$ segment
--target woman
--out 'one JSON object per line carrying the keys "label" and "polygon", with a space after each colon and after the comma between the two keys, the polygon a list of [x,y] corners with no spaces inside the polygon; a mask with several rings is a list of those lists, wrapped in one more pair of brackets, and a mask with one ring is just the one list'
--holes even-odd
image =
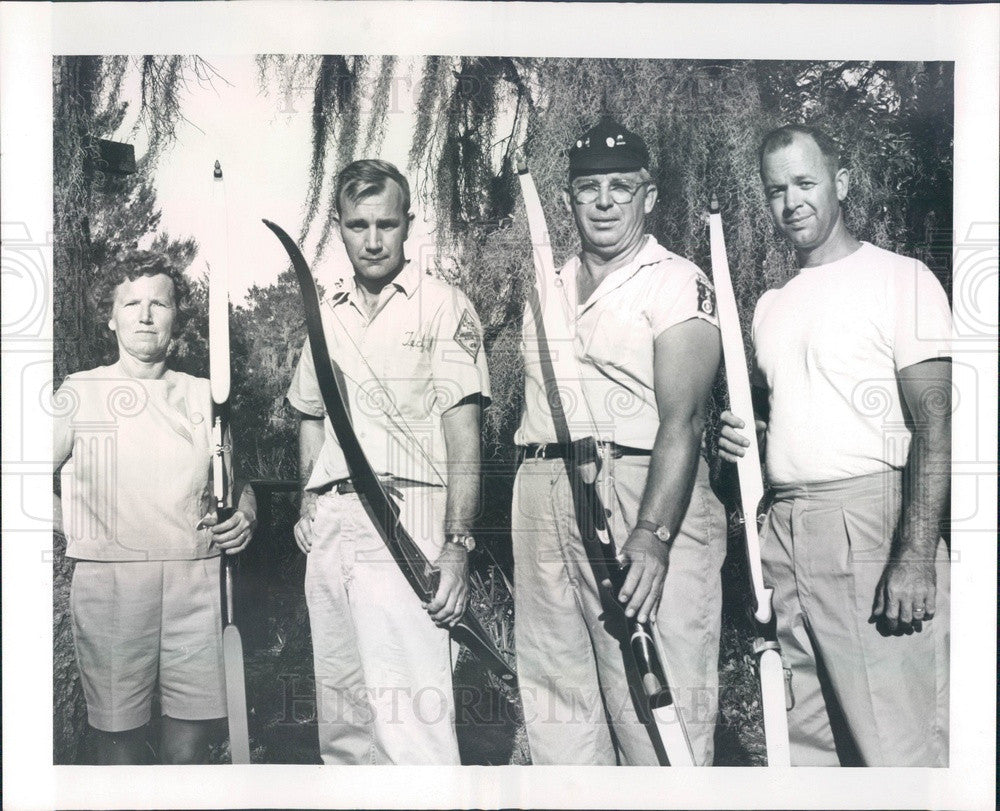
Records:
{"label": "woman", "polygon": [[91,760],[99,764],[141,763],[146,760],[146,729],[157,682],[162,715],[159,753],[162,763],[202,763],[226,713],[222,647],[218,555],[241,552],[251,537],[256,512],[251,489],[246,487],[234,516],[220,524],[210,509],[211,407],[209,381],[166,368],[168,351],[183,324],[189,305],[189,288],[181,273],[161,254],[137,251],[113,266],[99,298],[118,346],[117,362],[68,376],[57,393],[54,444],[56,468],[62,467],[62,502],[55,505],[67,539],[67,556],[76,560],[70,598],[73,633],[90,726]]}

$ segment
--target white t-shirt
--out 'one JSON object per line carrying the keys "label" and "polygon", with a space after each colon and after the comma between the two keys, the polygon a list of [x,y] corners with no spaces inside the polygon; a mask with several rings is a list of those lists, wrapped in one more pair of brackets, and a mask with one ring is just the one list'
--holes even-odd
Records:
{"label": "white t-shirt", "polygon": [[208,380],[169,370],[158,381],[129,377],[117,363],[69,375],[54,396],[54,446],[73,448],[61,472],[63,521],[69,558],[101,561],[187,560],[216,556],[219,549],[210,546],[211,531],[194,529],[208,509],[211,456],[211,400]]}
{"label": "white t-shirt", "polygon": [[[576,275],[580,267],[579,257],[573,257],[558,271],[561,283],[554,288],[567,297],[565,311],[577,314],[570,325],[586,405],[578,404],[566,417],[573,440],[598,433],[600,439],[632,447],[652,449],[660,423],[654,388],[654,342],[661,333],[678,324],[696,317],[718,327],[713,286],[706,276],[691,262],[663,248],[654,237],[647,235],[640,251],[631,263],[610,273],[584,303],[576,301]],[[523,345],[525,361],[525,406],[514,442],[519,445],[557,442],[537,341],[537,329],[530,307],[525,307]]]}
{"label": "white t-shirt", "polygon": [[[358,439],[374,472],[435,484],[446,484],[448,461],[442,425],[443,412],[474,393],[489,399],[490,389],[481,325],[473,306],[458,288],[422,274],[412,262],[381,292],[378,310],[370,321],[362,310],[351,270],[340,273],[321,309],[328,350],[346,389],[346,404]],[[306,341],[286,397],[294,408],[315,418],[326,415],[316,376],[310,344]],[[306,486],[314,490],[350,475],[330,420],[325,418],[325,441]]]}
{"label": "white t-shirt", "polygon": [[837,480],[903,468],[906,461],[911,433],[905,421],[896,372],[921,361],[950,356],[951,314],[943,288],[928,268],[920,262],[864,243],[856,252],[836,262],[803,269],[780,288],[765,292],[756,306],[752,331],[756,365],[754,382],[768,389],[770,406],[766,448],[766,473],[772,485],[785,485]]}

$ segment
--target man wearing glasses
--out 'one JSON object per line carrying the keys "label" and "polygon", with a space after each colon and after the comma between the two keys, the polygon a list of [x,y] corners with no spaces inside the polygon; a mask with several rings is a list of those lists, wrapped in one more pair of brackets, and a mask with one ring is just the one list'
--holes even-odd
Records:
{"label": "man wearing glasses", "polygon": [[[618,553],[630,569],[618,597],[629,616],[651,621],[662,646],[675,703],[683,713],[697,764],[711,766],[717,702],[721,595],[720,572],[727,544],[724,509],[709,487],[708,468],[702,452],[705,408],[721,358],[713,287],[695,265],[663,248],[643,227],[658,197],[644,141],[607,117],[576,141],[569,151],[569,183],[563,198],[580,234],[581,250],[557,272],[555,301],[541,302],[542,308],[561,307],[573,346],[549,346],[552,355],[571,350],[575,359],[581,401],[552,410],[552,364],[541,362],[537,309],[527,308],[524,321],[525,407],[515,439],[521,461],[514,487],[512,529],[515,558],[518,668],[533,763],[654,765],[658,763],[648,732],[636,719],[618,640],[608,629],[594,577],[585,555],[569,477],[577,474],[596,485]],[[589,436],[597,440],[596,454],[585,454]]]}

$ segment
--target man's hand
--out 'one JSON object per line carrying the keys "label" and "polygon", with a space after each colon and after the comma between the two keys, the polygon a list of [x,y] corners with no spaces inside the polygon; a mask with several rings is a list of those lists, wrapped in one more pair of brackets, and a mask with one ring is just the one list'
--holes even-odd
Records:
{"label": "man's hand", "polygon": [[440,570],[440,584],[432,602],[421,604],[439,627],[454,626],[463,615],[467,606],[468,594],[468,552],[461,546],[448,542],[433,565]]}
{"label": "man's hand", "polygon": [[255,516],[246,514],[239,509],[226,521],[219,523],[217,513],[212,509],[199,521],[198,528],[210,527],[212,534],[211,544],[222,550],[225,554],[233,555],[242,551],[250,542],[256,520]]}
{"label": "man's hand", "polygon": [[898,558],[889,559],[876,590],[872,614],[869,621],[873,623],[883,622],[887,631],[894,632],[901,626],[919,631],[922,623],[932,619],[936,609],[936,574],[934,554],[917,556],[905,553]]}
{"label": "man's hand", "polygon": [[635,529],[621,551],[629,568],[625,582],[618,596],[619,601],[626,603],[625,614],[630,617],[637,615],[638,622],[645,622],[656,616],[661,597],[668,564],[669,547],[650,532],[640,529]]}
{"label": "man's hand", "polygon": [[[719,437],[717,445],[720,457],[727,461],[734,463],[744,456],[750,443],[746,437],[739,433],[739,429],[745,428],[745,422],[726,409],[720,415],[720,419],[723,424]],[[766,423],[760,420],[755,420],[755,427],[759,436],[766,430]]]}
{"label": "man's hand", "polygon": [[300,510],[300,518],[294,527],[293,532],[296,543],[304,555],[310,552],[313,540],[313,526],[316,514],[316,507],[317,497],[315,493],[303,492]]}

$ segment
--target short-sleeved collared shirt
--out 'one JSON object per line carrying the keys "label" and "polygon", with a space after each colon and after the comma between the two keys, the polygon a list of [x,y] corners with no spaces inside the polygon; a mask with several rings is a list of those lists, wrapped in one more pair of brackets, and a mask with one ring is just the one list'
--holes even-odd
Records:
{"label": "short-sleeved collared shirt", "polygon": [[[369,321],[351,274],[340,274],[322,305],[323,324],[329,351],[342,388],[355,432],[374,471],[433,484],[445,484],[447,479],[447,456],[441,420],[443,413],[466,397],[479,394],[489,398],[489,381],[480,321],[468,298],[458,288],[424,275],[411,262],[382,290],[375,314]],[[316,377],[311,350],[307,339],[287,394],[288,401],[299,411],[317,418],[326,415]],[[350,475],[328,416],[325,420],[325,440],[306,488],[314,490]]]}
{"label": "short-sleeved collared shirt", "polygon": [[[576,313],[570,326],[586,404],[576,405],[566,417],[573,440],[597,433],[600,439],[632,447],[652,449],[660,422],[654,389],[654,340],[667,329],[695,317],[717,326],[714,291],[708,278],[691,262],[665,249],[649,234],[634,261],[610,273],[583,304],[576,301],[578,257],[571,258],[560,270],[556,289],[566,296],[566,312]],[[525,358],[525,406],[515,440],[520,445],[557,442],[537,346],[537,329],[530,308],[525,309],[523,347]]]}
{"label": "short-sleeved collared shirt", "polygon": [[950,356],[952,319],[945,292],[931,271],[919,261],[863,243],[857,251],[835,262],[803,269],[780,288],[765,292],[756,306],[753,323],[756,380],[767,385],[770,404],[766,448],[766,471],[771,484],[784,485],[833,481],[903,468],[908,455],[910,434],[897,381],[898,370],[925,360]]}

